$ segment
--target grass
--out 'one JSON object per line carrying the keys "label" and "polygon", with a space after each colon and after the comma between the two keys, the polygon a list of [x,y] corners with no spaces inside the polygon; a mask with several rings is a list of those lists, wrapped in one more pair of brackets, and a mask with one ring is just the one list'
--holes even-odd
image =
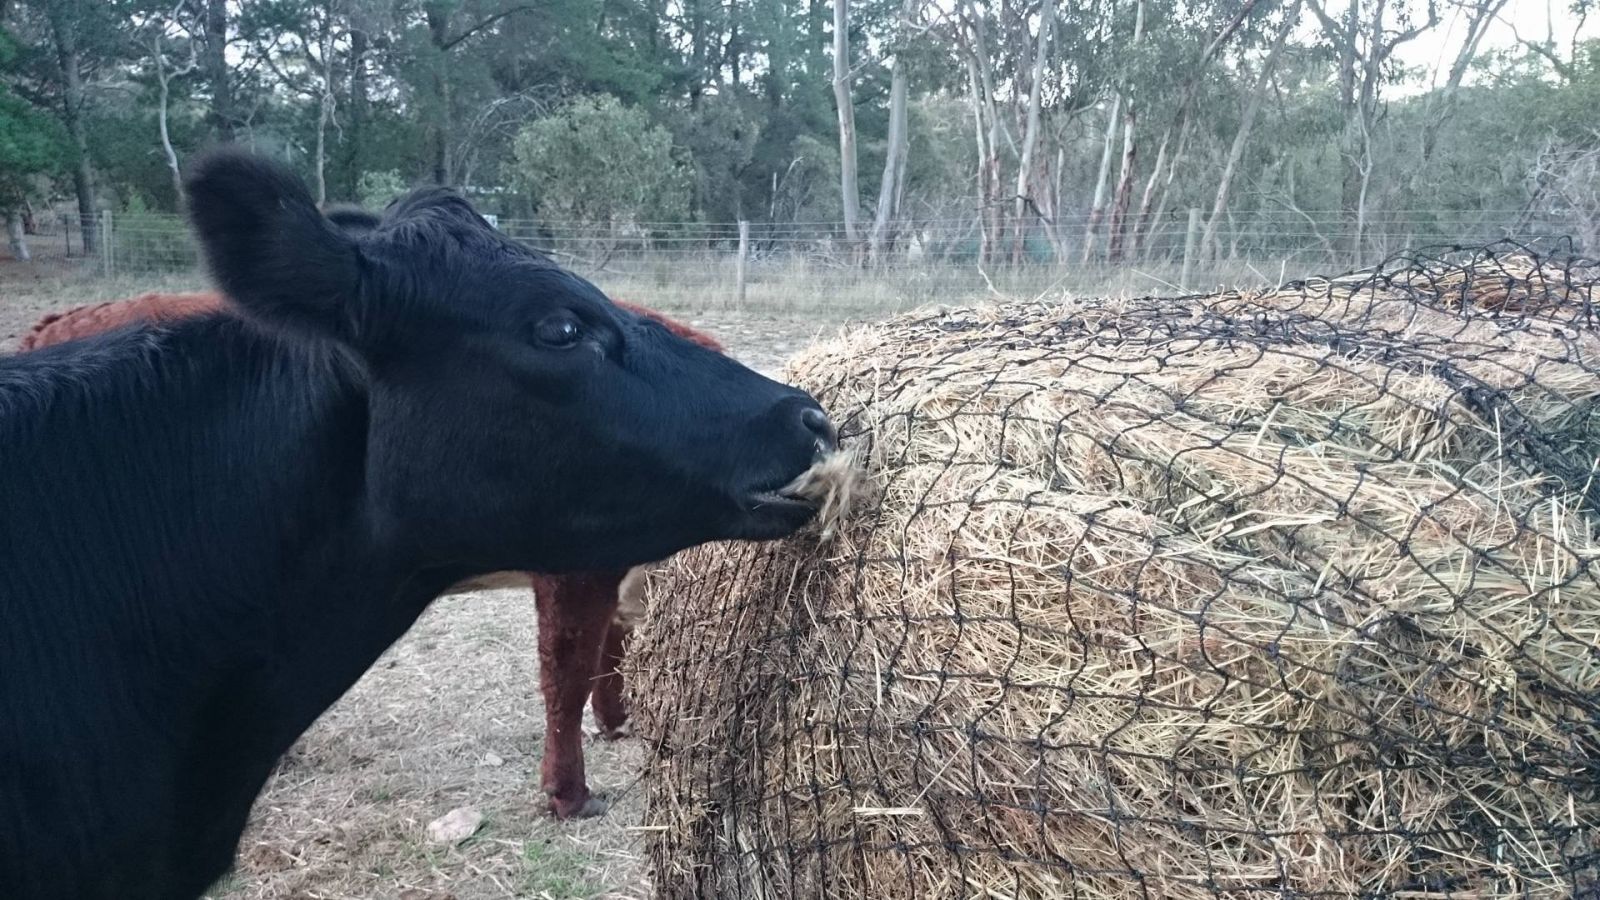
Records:
{"label": "grass", "polygon": [[[603,269],[577,269],[613,295],[667,310],[737,310],[788,314],[889,315],[929,305],[963,305],[1002,298],[1027,298],[1057,294],[1123,296],[1183,293],[1180,267],[1166,262],[1152,265],[1045,265],[1005,266],[984,270],[974,264],[928,262],[881,267],[858,267],[805,258],[752,261],[747,269],[744,299],[738,298],[736,264],[727,256],[709,256],[704,258],[666,257],[611,262]],[[1298,274],[1277,260],[1227,262],[1190,275],[1191,289],[1269,285]]]}
{"label": "grass", "polygon": [[[748,261],[743,299],[739,297],[736,259],[731,255],[664,252],[603,260],[559,259],[615,296],[669,311],[729,311],[786,315],[873,316],[893,314],[928,305],[962,305],[998,298],[1029,298],[1052,294],[1130,296],[1185,293],[1180,265],[1167,261],[1124,265],[1090,264],[1003,265],[981,268],[973,262],[914,261],[876,267],[851,265],[821,257],[790,256]],[[45,293],[68,288],[87,302],[156,290],[192,290],[207,283],[204,274],[180,260],[170,264],[141,266],[135,258],[108,278],[93,260],[45,260],[31,264],[35,269],[56,271],[61,275],[38,285]],[[1304,274],[1286,260],[1228,260],[1192,272],[1187,288],[1194,290],[1268,285]],[[24,297],[31,292],[0,273],[8,301],[19,287]],[[14,263],[6,268],[28,268]]]}
{"label": "grass", "polygon": [[522,856],[525,872],[522,887],[522,895],[551,900],[579,900],[596,896],[599,887],[588,878],[585,857],[581,853],[559,847],[549,840],[530,840],[523,845]]}

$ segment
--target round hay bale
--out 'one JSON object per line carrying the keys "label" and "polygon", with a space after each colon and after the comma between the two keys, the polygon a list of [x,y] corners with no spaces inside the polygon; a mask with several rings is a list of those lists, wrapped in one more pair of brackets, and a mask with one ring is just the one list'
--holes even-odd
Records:
{"label": "round hay bale", "polygon": [[789,374],[827,404],[866,466],[875,491],[826,543],[815,534],[772,545],[714,545],[678,557],[653,585],[651,609],[630,659],[648,760],[646,829],[661,897],[1155,897],[1568,897],[1595,890],[1600,856],[1600,520],[1583,484],[1544,467],[1600,393],[1595,337],[1551,324],[1474,328],[1444,304],[1417,301],[1382,329],[1349,317],[1284,315],[1281,299],[1233,296],[1205,301],[1010,307],[905,318],[855,331],[806,353]]}

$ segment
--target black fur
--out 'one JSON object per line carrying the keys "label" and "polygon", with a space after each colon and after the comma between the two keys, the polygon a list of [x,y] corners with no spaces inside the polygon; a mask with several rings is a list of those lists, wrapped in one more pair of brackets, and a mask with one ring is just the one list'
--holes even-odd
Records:
{"label": "black fur", "polygon": [[[324,219],[298,182],[276,166],[225,150],[196,164],[188,183],[195,226],[217,279],[249,319],[220,315],[130,330],[0,361],[0,895],[17,900],[190,900],[228,868],[253,800],[278,757],[413,621],[443,588],[471,574],[513,569],[553,572],[640,564],[707,540],[778,537],[804,524],[810,509],[760,498],[810,464],[820,439],[800,418],[815,401],[614,307],[594,286],[503,239],[455,196],[428,191],[393,205],[380,221]],[[582,339],[566,349],[540,344],[541,322],[554,315],[582,322]]]}

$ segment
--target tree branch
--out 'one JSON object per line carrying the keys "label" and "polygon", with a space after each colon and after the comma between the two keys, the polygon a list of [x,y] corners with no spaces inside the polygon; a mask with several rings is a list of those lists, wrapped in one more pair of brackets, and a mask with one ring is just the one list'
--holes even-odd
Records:
{"label": "tree branch", "polygon": [[1510,27],[1514,39],[1525,48],[1544,58],[1554,69],[1561,78],[1570,84],[1576,80],[1577,73],[1574,67],[1561,60],[1551,48],[1542,43],[1523,38],[1513,22],[1501,17],[1500,21]]}
{"label": "tree branch", "polygon": [[478,32],[493,25],[499,21],[514,14],[534,11],[538,9],[537,5],[526,4],[509,8],[486,18],[473,25],[460,35],[445,41],[440,47],[441,51],[447,52],[455,46],[468,39]]}
{"label": "tree branch", "polygon": [[1320,0],[1307,0],[1308,4],[1322,24],[1325,34],[1331,39],[1338,39],[1343,37],[1343,29],[1324,9]]}
{"label": "tree branch", "polygon": [[[1380,43],[1381,54],[1375,57],[1381,61],[1387,59],[1399,45],[1410,41],[1418,37],[1424,32],[1437,26],[1439,22],[1439,15],[1437,5],[1430,0],[1428,4],[1428,21],[1424,24],[1413,27],[1397,33],[1394,38],[1386,43]],[[1381,33],[1374,37],[1381,39]]]}

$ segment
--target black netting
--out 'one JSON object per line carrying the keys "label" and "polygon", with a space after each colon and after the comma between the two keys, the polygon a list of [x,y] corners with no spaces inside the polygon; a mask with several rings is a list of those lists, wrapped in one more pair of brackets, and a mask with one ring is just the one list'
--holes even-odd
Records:
{"label": "black netting", "polygon": [[1369,273],[1221,296],[1022,305],[917,315],[853,332],[804,356],[791,373],[832,411],[871,472],[874,489],[832,540],[710,547],[682,556],[654,588],[651,617],[633,649],[633,682],[649,747],[647,827],[658,889],[667,897],[1565,897],[1595,894],[1600,880],[1600,438],[1600,332],[1593,319],[1600,265],[1560,251],[1502,245],[1408,256]]}

